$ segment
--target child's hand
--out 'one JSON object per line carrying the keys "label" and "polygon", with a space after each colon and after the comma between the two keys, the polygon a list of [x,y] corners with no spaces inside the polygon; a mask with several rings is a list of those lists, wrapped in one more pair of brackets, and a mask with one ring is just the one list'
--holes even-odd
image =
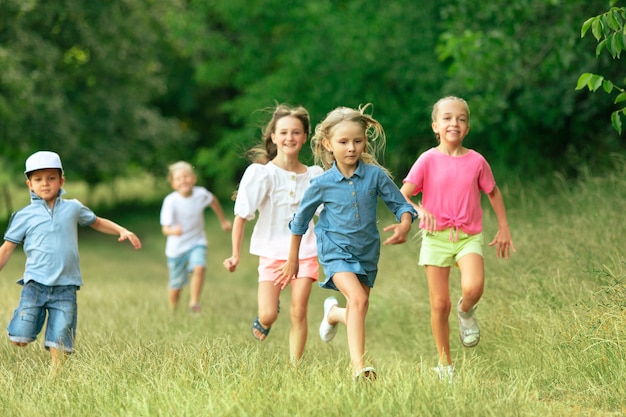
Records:
{"label": "child's hand", "polygon": [[225,220],[221,222],[221,227],[224,232],[228,232],[231,230],[232,226],[231,222],[227,220]]}
{"label": "child's hand", "polygon": [[419,214],[420,225],[422,229],[432,233],[437,230],[437,223],[436,218],[434,215],[427,211],[420,205],[418,210]]}
{"label": "child's hand", "polygon": [[393,224],[384,228],[383,231],[387,232],[393,230],[393,235],[385,240],[383,243],[383,245],[393,244],[391,245],[400,244],[406,242],[407,238],[411,225],[410,223],[396,223],[398,224]]}
{"label": "child's hand", "polygon": [[299,269],[299,263],[287,260],[283,265],[283,266],[273,271],[279,274],[277,276],[274,280],[274,285],[280,286],[281,290],[285,288],[288,284],[291,279],[297,278],[297,274]]}
{"label": "child's hand", "polygon": [[510,230],[508,226],[500,227],[495,237],[489,244],[489,246],[496,246],[496,258],[502,258],[509,259],[510,251],[516,252],[516,249],[512,241]]}
{"label": "child's hand", "polygon": [[132,232],[128,231],[129,230],[124,230],[120,235],[118,239],[119,242],[121,242],[128,239],[135,249],[140,249],[142,246],[140,239]]}
{"label": "child's hand", "polygon": [[230,272],[234,272],[239,262],[239,258],[234,256],[233,256],[229,258],[225,260],[224,260],[223,264],[226,269]]}

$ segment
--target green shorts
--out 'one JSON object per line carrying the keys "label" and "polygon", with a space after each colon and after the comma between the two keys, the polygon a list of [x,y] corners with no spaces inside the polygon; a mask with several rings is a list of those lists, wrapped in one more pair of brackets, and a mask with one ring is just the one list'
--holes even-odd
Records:
{"label": "green shorts", "polygon": [[442,267],[450,267],[455,265],[462,256],[473,253],[483,256],[483,233],[470,235],[459,230],[449,228],[432,233],[423,231],[419,265],[426,265]]}

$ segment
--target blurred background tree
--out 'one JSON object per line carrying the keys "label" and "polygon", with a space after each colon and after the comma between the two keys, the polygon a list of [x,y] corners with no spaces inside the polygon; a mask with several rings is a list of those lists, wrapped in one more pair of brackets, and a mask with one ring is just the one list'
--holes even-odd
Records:
{"label": "blurred background tree", "polygon": [[83,179],[92,185],[136,172],[148,172],[164,178],[167,164],[183,158],[196,165],[202,183],[223,197],[230,195],[247,163],[243,158],[244,151],[258,142],[267,114],[263,111],[280,101],[309,108],[313,126],[335,107],[374,103],[374,115],[386,129],[389,141],[383,161],[400,180],[419,153],[435,144],[430,117],[432,103],[449,93],[468,99],[472,112],[472,129],[466,145],[480,151],[491,161],[497,176],[514,176],[530,180],[559,171],[572,179],[584,168],[603,169],[612,154],[625,152],[620,135],[606,121],[615,107],[598,95],[575,89],[578,76],[584,72],[600,73],[615,81],[624,76],[621,67],[610,56],[595,56],[593,39],[579,37],[582,22],[609,9],[609,2],[581,0],[534,0],[477,2],[469,0],[414,1],[304,0],[299,2],[226,0],[113,0],[105,2],[82,0],[0,0],[0,154],[6,168],[20,174],[25,156],[37,149],[55,149],[63,156],[70,177]]}

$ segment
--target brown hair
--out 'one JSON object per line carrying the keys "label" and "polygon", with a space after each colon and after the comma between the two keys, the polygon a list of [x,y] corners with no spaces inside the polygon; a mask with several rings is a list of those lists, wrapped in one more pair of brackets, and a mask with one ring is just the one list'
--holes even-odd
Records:
{"label": "brown hair", "polygon": [[272,160],[277,154],[277,147],[272,141],[271,136],[275,131],[276,125],[279,119],[290,116],[299,119],[302,123],[305,134],[310,137],[310,119],[308,111],[304,107],[300,106],[292,107],[285,104],[278,104],[274,110],[271,119],[262,130],[262,143],[254,147],[245,153],[250,162],[265,164]]}

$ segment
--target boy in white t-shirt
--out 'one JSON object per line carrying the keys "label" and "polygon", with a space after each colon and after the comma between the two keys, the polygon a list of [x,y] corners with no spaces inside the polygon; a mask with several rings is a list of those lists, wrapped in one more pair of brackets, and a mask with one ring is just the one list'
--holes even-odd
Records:
{"label": "boy in white t-shirt", "polygon": [[163,234],[167,237],[165,252],[169,271],[169,305],[172,310],[176,309],[182,289],[189,281],[188,275],[191,273],[189,310],[193,313],[199,313],[201,309],[199,302],[200,294],[202,289],[206,267],[207,240],[204,228],[204,211],[206,207],[210,206],[218,217],[223,231],[228,232],[231,228],[231,224],[225,217],[218,199],[204,187],[196,186],[197,179],[194,173],[193,168],[189,163],[181,161],[169,166],[168,180],[175,191],[165,197],[161,208],[160,219]]}

